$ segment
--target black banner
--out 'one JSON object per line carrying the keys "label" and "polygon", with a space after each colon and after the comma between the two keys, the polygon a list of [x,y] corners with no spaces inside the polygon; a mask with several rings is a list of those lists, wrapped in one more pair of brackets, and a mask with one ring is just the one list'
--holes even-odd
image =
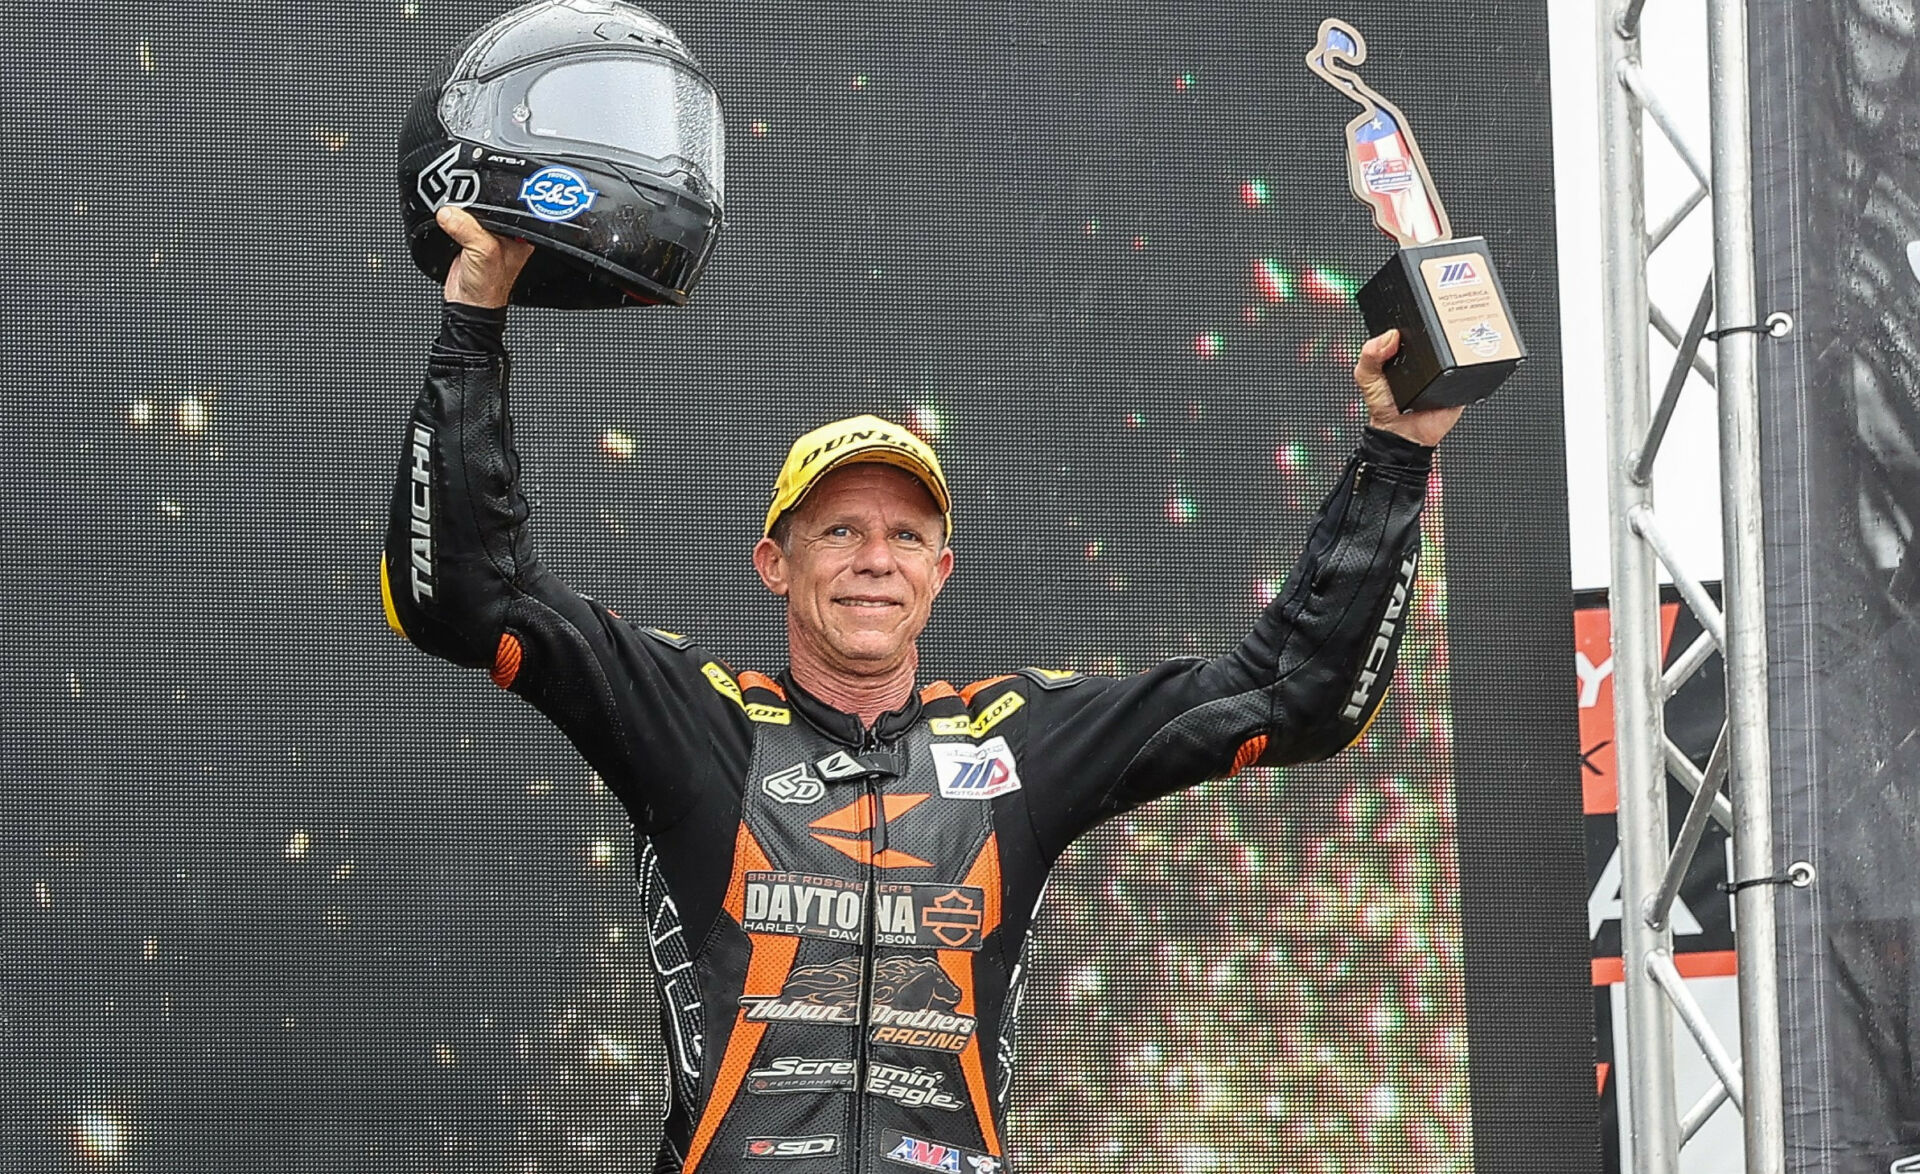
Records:
{"label": "black banner", "polygon": [[1920,1168],[1920,890],[1910,875],[1920,828],[1920,418],[1920,51],[1911,8],[1845,0],[1755,0],[1750,6],[1760,314],[1787,310],[1796,322],[1790,336],[1759,343],[1777,865],[1807,859],[1819,872],[1813,888],[1780,893],[1781,999],[1788,1170],[1879,1172]]}

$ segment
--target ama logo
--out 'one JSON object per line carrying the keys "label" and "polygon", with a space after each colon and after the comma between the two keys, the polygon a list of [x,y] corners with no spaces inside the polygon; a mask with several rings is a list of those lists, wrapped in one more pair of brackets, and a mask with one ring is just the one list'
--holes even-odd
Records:
{"label": "ama logo", "polygon": [[889,1161],[922,1169],[957,1174],[998,1174],[1005,1165],[998,1157],[939,1142],[929,1141],[898,1133],[882,1136],[897,1139],[885,1155]]}
{"label": "ama logo", "polygon": [[1443,289],[1478,284],[1481,280],[1480,274],[1471,260],[1463,259],[1442,264],[1438,285]]}
{"label": "ama logo", "polygon": [[549,222],[563,222],[571,220],[591,208],[599,193],[590,187],[584,178],[572,169],[556,165],[542,168],[524,181],[519,198],[536,218]]}
{"label": "ama logo", "polygon": [[1014,757],[1004,737],[995,737],[983,743],[936,743],[932,746],[941,797],[951,799],[990,799],[1022,788]]}

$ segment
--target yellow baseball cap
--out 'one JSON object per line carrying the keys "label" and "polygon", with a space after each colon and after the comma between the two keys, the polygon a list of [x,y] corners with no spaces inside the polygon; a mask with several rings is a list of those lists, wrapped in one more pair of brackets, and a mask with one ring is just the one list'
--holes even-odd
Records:
{"label": "yellow baseball cap", "polygon": [[870,462],[886,463],[909,472],[925,485],[944,516],[949,534],[952,528],[950,497],[937,456],[927,445],[907,429],[872,415],[861,415],[831,423],[808,432],[795,441],[777,477],[763,532],[769,535],[780,516],[797,505],[819,478],[833,469],[853,463]]}

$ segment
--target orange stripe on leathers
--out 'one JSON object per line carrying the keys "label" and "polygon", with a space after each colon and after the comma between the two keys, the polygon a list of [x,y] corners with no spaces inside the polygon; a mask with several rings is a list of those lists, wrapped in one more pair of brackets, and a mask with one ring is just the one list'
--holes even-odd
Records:
{"label": "orange stripe on leathers", "polygon": [[[985,1079],[977,1032],[961,1053],[960,1062],[987,1152],[995,1157],[1003,1155],[992,1117],[991,1102]],[[982,888],[985,900],[981,933],[983,938],[997,930],[1001,915],[1001,884],[996,837],[991,834],[962,884]],[[938,956],[941,967],[962,991],[955,1012],[964,1015],[976,1015],[973,966],[974,952],[962,950],[939,950]]]}
{"label": "orange stripe on leathers", "polygon": [[1242,743],[1236,752],[1230,769],[1225,777],[1230,778],[1235,776],[1258,759],[1265,751],[1269,740],[1264,734],[1255,736]]}
{"label": "orange stripe on leathers", "polygon": [[957,692],[950,683],[943,681],[938,681],[925,686],[920,692],[920,700],[925,704],[947,697],[959,696]]}
{"label": "orange stripe on leathers", "polygon": [[773,693],[782,700],[788,700],[784,690],[775,680],[755,671],[744,671],[737,676],[737,683],[742,689],[759,688]]}
{"label": "orange stripe on leathers", "polygon": [[[715,1082],[691,1144],[683,1174],[693,1174],[735,1098],[769,1024],[747,1021],[744,1007],[736,1012],[736,1021]],[[742,994],[772,996],[779,994],[796,957],[800,938],[780,935],[751,934],[752,949]],[[725,900],[726,911],[738,922],[744,919],[745,873],[770,870],[770,862],[743,822],[738,831],[733,870]]]}
{"label": "orange stripe on leathers", "polygon": [[[851,833],[862,833],[871,830],[874,822],[871,796],[863,796],[846,806],[811,822],[808,827]],[[890,794],[882,796],[882,810],[884,819],[891,821],[931,797],[929,793],[911,794]]]}
{"label": "orange stripe on leathers", "polygon": [[970,704],[975,696],[980,692],[997,684],[1013,679],[1013,674],[1006,674],[972,683],[959,690],[959,694],[964,702]]}
{"label": "orange stripe on leathers", "polygon": [[503,633],[497,645],[495,660],[490,673],[492,681],[501,688],[510,688],[520,670],[523,654],[522,646],[516,637],[509,633]]}
{"label": "orange stripe on leathers", "polygon": [[858,862],[864,864],[870,863],[884,869],[933,867],[930,862],[890,848],[874,855],[870,844],[865,840],[850,840],[837,837],[815,834],[813,838]]}

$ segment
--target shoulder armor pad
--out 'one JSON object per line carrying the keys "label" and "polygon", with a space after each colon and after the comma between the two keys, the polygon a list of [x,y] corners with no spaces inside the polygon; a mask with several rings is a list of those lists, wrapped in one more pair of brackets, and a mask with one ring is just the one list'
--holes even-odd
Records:
{"label": "shoulder armor pad", "polygon": [[1019,670],[1019,675],[1031,680],[1045,690],[1054,690],[1066,688],[1080,683],[1086,679],[1083,674],[1068,670],[1054,670],[1030,667]]}
{"label": "shoulder armor pad", "polygon": [[692,646],[693,641],[690,637],[656,628],[641,628],[640,631],[664,644],[677,649],[684,650]]}

